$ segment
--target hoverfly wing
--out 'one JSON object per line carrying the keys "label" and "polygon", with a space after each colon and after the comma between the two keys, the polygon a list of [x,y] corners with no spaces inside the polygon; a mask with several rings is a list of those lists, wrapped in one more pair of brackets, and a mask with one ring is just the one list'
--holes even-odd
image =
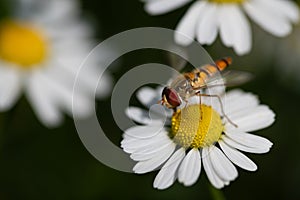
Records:
{"label": "hoverfly wing", "polygon": [[207,88],[211,87],[222,86],[231,87],[241,85],[248,82],[254,78],[254,76],[252,73],[244,71],[232,70],[227,70],[217,75],[209,78],[206,82],[206,86]]}
{"label": "hoverfly wing", "polygon": [[236,86],[244,84],[248,82],[254,78],[254,75],[252,73],[244,71],[234,70],[227,70],[229,71],[225,71],[222,75],[223,79],[224,79],[225,85],[229,87]]}

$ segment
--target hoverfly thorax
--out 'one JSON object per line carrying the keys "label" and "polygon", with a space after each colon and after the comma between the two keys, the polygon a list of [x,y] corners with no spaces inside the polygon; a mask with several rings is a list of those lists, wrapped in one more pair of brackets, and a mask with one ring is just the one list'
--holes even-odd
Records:
{"label": "hoverfly thorax", "polygon": [[181,105],[181,99],[178,94],[177,91],[171,88],[167,87],[165,87],[162,92],[162,98],[161,103],[166,106],[166,107],[170,109],[174,109],[179,106]]}

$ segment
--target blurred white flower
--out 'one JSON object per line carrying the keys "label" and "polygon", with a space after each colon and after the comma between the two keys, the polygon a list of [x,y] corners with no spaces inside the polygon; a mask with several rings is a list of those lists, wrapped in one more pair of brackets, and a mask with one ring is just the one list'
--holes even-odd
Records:
{"label": "blurred white flower", "polygon": [[93,112],[93,96],[95,92],[98,98],[106,94],[110,88],[110,78],[108,74],[101,81],[97,91],[93,91],[97,84],[98,78],[96,75],[101,70],[101,55],[97,58],[89,62],[93,64],[81,74],[81,79],[82,86],[77,96],[79,104],[74,107],[74,113],[72,111],[72,98],[73,86],[77,72],[83,60],[95,44],[92,36],[92,32],[89,24],[81,19],[79,7],[76,0],[21,0],[17,1],[15,12],[11,18],[3,20],[0,25],[0,111],[5,111],[10,109],[17,101],[23,91],[27,97],[40,121],[46,126],[51,127],[59,125],[63,119],[63,112],[67,112],[70,115],[74,114],[84,118]]}
{"label": "blurred white flower", "polygon": [[[128,116],[143,125],[139,126],[135,126],[125,131],[121,145],[125,152],[129,153],[131,158],[138,162],[132,170],[136,173],[141,174],[153,171],[162,166],[153,183],[154,188],[165,189],[171,186],[177,178],[179,182],[187,186],[193,185],[198,179],[200,175],[202,164],[209,180],[214,187],[221,188],[238,177],[238,172],[234,164],[246,170],[251,171],[257,170],[256,164],[238,150],[253,153],[265,153],[269,151],[272,145],[270,141],[262,137],[247,133],[268,127],[274,122],[274,113],[266,105],[260,105],[257,97],[250,93],[246,93],[240,90],[234,90],[226,93],[226,113],[233,122],[238,125],[238,129],[228,122],[222,117],[220,110],[209,105],[210,98],[204,100],[199,110],[198,98],[194,98],[188,106],[178,110],[170,116],[165,125],[165,118],[162,112],[160,118],[150,119],[146,110],[135,107],[130,107],[127,111]],[[159,99],[161,90],[156,90],[148,88],[142,88],[137,95],[140,101],[148,108]]]}
{"label": "blurred white flower", "polygon": [[[264,30],[276,36],[281,37],[288,35],[292,29],[292,23],[296,23],[299,19],[299,10],[297,5],[291,1],[287,0],[197,0],[191,7],[180,22],[175,30],[179,31],[175,35],[176,42],[182,45],[189,45],[195,37],[202,44],[210,45],[214,42],[219,31],[223,44],[228,47],[232,47],[239,56],[250,52],[252,45],[252,35],[249,22],[244,13],[244,12]],[[165,13],[180,7],[193,0],[144,0],[146,3],[145,8],[147,12],[153,15],[157,15]],[[188,36],[183,38],[182,34]]]}

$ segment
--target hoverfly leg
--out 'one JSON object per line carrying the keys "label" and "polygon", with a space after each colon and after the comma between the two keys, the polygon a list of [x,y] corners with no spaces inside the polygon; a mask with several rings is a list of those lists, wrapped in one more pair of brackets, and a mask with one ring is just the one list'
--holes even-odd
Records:
{"label": "hoverfly leg", "polygon": [[201,97],[202,95],[199,90],[196,94],[199,98],[199,102],[200,116],[201,121],[202,119],[203,114],[202,111],[202,107],[201,109],[202,102]]}
{"label": "hoverfly leg", "polygon": [[219,102],[221,107],[221,111],[223,115],[228,121],[228,122],[234,126],[234,127],[238,128],[238,127],[234,122],[233,123],[231,119],[230,121],[230,118],[226,115],[224,110],[222,100],[221,102],[221,97],[218,95],[200,94],[202,93],[198,92],[195,94],[198,95],[200,98],[201,100],[201,96],[206,97],[215,97],[217,98]]}
{"label": "hoverfly leg", "polygon": [[186,108],[188,104],[188,100],[184,99],[185,105],[184,109],[185,108]]}

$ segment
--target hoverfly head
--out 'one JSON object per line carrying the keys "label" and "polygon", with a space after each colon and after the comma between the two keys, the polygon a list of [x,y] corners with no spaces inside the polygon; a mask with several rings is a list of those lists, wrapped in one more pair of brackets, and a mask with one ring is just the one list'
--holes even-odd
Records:
{"label": "hoverfly head", "polygon": [[181,100],[176,90],[173,89],[168,87],[165,87],[162,92],[162,97],[161,104],[166,106],[167,108],[172,109],[176,109],[176,107],[180,106],[181,102]]}

